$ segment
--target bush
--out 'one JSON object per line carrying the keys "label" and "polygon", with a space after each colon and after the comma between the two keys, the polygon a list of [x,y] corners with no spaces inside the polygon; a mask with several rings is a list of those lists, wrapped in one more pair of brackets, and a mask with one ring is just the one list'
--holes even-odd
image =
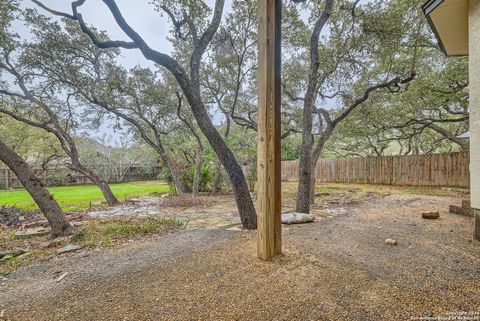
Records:
{"label": "bush", "polygon": [[62,170],[55,170],[51,171],[47,171],[46,173],[47,177],[47,185],[50,186],[63,186],[65,185],[66,177],[68,173],[66,171]]}
{"label": "bush", "polygon": [[140,179],[145,180],[150,179],[154,179],[157,175],[156,171],[154,167],[140,167],[138,170],[138,175]]}
{"label": "bush", "polygon": [[[204,163],[200,171],[200,184],[199,188],[201,192],[206,192],[211,191],[214,174],[214,168],[210,162],[205,162],[207,163]],[[193,188],[193,183],[195,171],[195,167],[193,164],[186,173],[186,176],[187,184],[190,190],[194,189]]]}
{"label": "bush", "polygon": [[255,191],[255,186],[257,179],[257,166],[256,162],[252,162],[247,165],[247,169],[246,178],[250,191],[253,192]]}

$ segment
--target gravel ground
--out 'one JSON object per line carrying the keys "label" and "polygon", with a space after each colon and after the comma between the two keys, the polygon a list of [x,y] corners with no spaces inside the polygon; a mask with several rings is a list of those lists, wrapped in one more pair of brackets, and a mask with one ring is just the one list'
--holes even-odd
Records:
{"label": "gravel ground", "polygon": [[[255,232],[220,229],[202,229],[187,231],[121,247],[77,254],[41,263],[12,273],[0,288],[0,311],[7,320],[366,320],[405,320],[433,316],[452,316],[457,312],[471,313],[472,319],[480,317],[480,245],[472,240],[473,219],[445,213],[448,205],[459,203],[457,198],[407,195],[391,195],[371,199],[348,209],[345,213],[320,219],[311,224],[284,227],[284,254],[271,262],[260,261],[255,255]],[[421,219],[421,210],[442,210],[439,220]],[[385,245],[385,238],[397,239],[398,246]],[[70,273],[58,283],[55,278],[66,272]]]}

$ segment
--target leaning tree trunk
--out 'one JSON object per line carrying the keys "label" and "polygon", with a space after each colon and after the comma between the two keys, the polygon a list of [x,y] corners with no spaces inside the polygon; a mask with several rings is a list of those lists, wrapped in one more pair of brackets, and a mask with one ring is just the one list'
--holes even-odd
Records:
{"label": "leaning tree trunk", "polygon": [[72,169],[81,173],[88,177],[101,191],[105,199],[109,206],[113,206],[119,204],[119,201],[113,193],[109,185],[104,181],[96,174],[92,171],[80,164],[75,164],[70,166]]}
{"label": "leaning tree trunk", "polygon": [[257,225],[257,219],[256,212],[245,177],[241,168],[230,150],[227,152],[218,152],[220,159],[229,176],[241,220],[244,227],[248,229],[256,229]]}
{"label": "leaning tree trunk", "polygon": [[109,206],[113,206],[119,204],[119,202],[115,195],[113,193],[109,185],[105,182],[101,180],[99,181],[94,181],[94,182],[100,189]]}
{"label": "leaning tree trunk", "polygon": [[199,94],[199,84],[194,91],[191,87],[180,74],[175,74],[179,83],[182,88],[189,103],[198,125],[220,160],[228,175],[230,180],[241,220],[243,226],[248,229],[256,229],[257,225],[257,219],[256,212],[245,177],[241,168],[234,155],[213,124]]}
{"label": "leaning tree trunk", "polygon": [[36,176],[34,174],[29,165],[16,153],[0,140],[0,160],[6,164],[15,174],[37,204],[42,212],[45,216],[51,228],[51,233],[52,237],[62,236],[72,234],[73,230],[72,226],[70,225],[57,202]]}
{"label": "leaning tree trunk", "polygon": [[193,196],[197,196],[199,194],[200,190],[200,182],[201,178],[200,175],[202,170],[203,162],[203,155],[200,155],[195,161],[195,172],[193,175],[193,185],[192,190]]}

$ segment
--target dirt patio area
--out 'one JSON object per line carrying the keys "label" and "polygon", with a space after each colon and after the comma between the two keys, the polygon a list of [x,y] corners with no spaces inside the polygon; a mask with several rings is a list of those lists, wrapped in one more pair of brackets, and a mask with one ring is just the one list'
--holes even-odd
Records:
{"label": "dirt patio area", "polygon": [[[21,269],[8,275],[0,288],[0,310],[6,320],[409,320],[425,317],[455,317],[464,312],[473,320],[480,318],[480,245],[472,241],[473,219],[447,213],[448,205],[459,203],[460,198],[422,195],[394,194],[385,196],[372,196],[351,204],[342,204],[336,215],[319,215],[313,224],[283,227],[284,254],[273,262],[261,262],[255,255],[255,232],[228,228],[193,229],[160,236],[114,248],[92,250],[60,257]],[[421,219],[420,211],[441,210],[440,220]],[[396,239],[399,245],[391,246],[384,243],[386,238]],[[58,275],[66,272],[65,278],[57,283]]]}

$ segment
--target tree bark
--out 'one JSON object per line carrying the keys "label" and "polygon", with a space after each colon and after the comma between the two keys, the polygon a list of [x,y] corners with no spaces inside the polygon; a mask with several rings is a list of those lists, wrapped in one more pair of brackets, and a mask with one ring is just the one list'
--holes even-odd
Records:
{"label": "tree bark", "polygon": [[303,143],[302,144],[301,153],[299,161],[299,181],[297,189],[297,194],[296,211],[300,213],[309,213],[310,209],[309,207],[310,201],[310,197],[311,189],[310,191],[311,169],[312,166],[310,156],[310,152],[307,148],[309,145],[311,149],[311,143],[309,143],[308,139],[302,139]]}
{"label": "tree bark", "polygon": [[311,176],[310,183],[310,199],[309,204],[311,205],[315,204],[315,190],[316,180],[315,169],[316,165],[314,164],[312,166],[313,168],[313,172]]}
{"label": "tree bark", "polygon": [[[303,180],[299,182],[298,190],[308,190],[308,198],[305,196],[299,200],[297,197],[297,211],[303,213],[308,213],[310,209],[310,205],[314,204],[315,198],[315,182],[316,184],[315,173],[316,165],[324,148],[325,144],[331,136],[335,128],[337,123],[327,120],[328,124],[325,130],[321,135],[318,140],[313,151],[309,151],[308,158],[304,161],[309,163],[306,165],[309,166],[310,170],[308,173],[304,173],[305,176]],[[299,207],[302,211],[299,211]]]}
{"label": "tree bark", "polygon": [[51,236],[54,237],[62,236],[72,234],[73,230],[72,226],[70,225],[57,202],[36,176],[34,174],[29,165],[17,154],[10,148],[0,140],[0,160],[6,164],[15,174],[37,204],[49,223],[51,230]]}

